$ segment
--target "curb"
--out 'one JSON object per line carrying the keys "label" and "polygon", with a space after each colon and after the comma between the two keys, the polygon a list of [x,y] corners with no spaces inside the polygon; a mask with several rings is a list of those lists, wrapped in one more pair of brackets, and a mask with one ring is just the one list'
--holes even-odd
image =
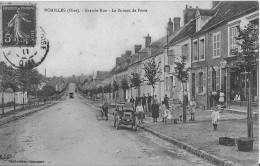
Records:
{"label": "curb", "polygon": [[[226,109],[225,111],[229,113],[238,114],[243,115],[247,115],[247,112],[238,111],[231,109]],[[256,112],[252,112],[252,116],[254,117],[258,117],[259,115],[260,114]]]}
{"label": "curb", "polygon": [[[156,136],[173,144],[177,146],[182,149],[186,150],[186,151],[191,153],[212,163],[217,165],[224,166],[242,166],[241,164],[237,163],[235,163],[231,161],[224,159],[222,159],[218,157],[208,153],[202,150],[198,150],[198,149],[190,145],[180,141],[174,138],[169,137],[158,132],[152,130],[146,127],[142,126],[138,124],[137,126],[145,131],[150,133]],[[96,109],[101,109],[92,104],[86,103],[87,105],[91,106]],[[108,113],[112,115],[112,114],[108,112]]]}
{"label": "curb", "polygon": [[178,147],[187,151],[199,157],[209,161],[217,165],[224,166],[242,166],[241,164],[235,163],[231,161],[224,159],[218,158],[218,157],[208,153],[202,150],[198,150],[198,149],[190,145],[180,141],[174,138],[169,137],[158,132],[152,130],[146,127],[138,125],[138,127],[143,129],[148,132],[154,135],[171,143],[178,146]]}
{"label": "curb", "polygon": [[35,113],[44,109],[48,108],[57,104],[61,102],[54,102],[56,103],[51,103],[51,104],[35,110],[28,112],[18,116],[15,116],[15,115],[9,119],[5,120],[7,121],[0,122],[0,127],[5,125],[9,123],[20,119],[21,118],[22,118]]}

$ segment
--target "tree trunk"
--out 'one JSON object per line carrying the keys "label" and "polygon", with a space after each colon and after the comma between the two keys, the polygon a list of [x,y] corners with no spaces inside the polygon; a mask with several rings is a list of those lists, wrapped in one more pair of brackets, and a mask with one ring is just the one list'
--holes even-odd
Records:
{"label": "tree trunk", "polygon": [[253,129],[252,114],[252,101],[251,88],[252,72],[250,68],[249,77],[249,88],[247,107],[247,120],[248,136],[249,138],[253,138]]}
{"label": "tree trunk", "polygon": [[4,114],[4,92],[2,92],[2,114]]}
{"label": "tree trunk", "polygon": [[14,112],[16,110],[16,106],[15,95],[15,91],[14,94],[14,106],[13,104],[14,108]]}
{"label": "tree trunk", "polygon": [[24,91],[23,94],[23,107],[22,107],[24,110]]}
{"label": "tree trunk", "polygon": [[184,95],[184,85],[182,82],[183,94],[183,122],[186,123],[186,101]]}
{"label": "tree trunk", "polygon": [[28,98],[28,102],[29,108],[31,107],[30,98],[30,94],[29,93],[27,94]]}
{"label": "tree trunk", "polygon": [[153,91],[153,96],[155,97],[154,91],[155,87],[153,86],[152,85]]}

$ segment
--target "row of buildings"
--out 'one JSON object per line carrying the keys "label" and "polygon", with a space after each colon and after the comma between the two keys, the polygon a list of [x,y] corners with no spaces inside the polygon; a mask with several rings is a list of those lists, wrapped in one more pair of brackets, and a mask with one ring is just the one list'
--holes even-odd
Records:
{"label": "row of buildings", "polygon": [[[238,34],[238,25],[242,28],[249,23],[253,24],[255,28],[259,28],[259,6],[258,1],[213,1],[211,9],[202,9],[198,7],[195,8],[188,6],[183,10],[183,27],[180,26],[181,17],[174,17],[172,22],[170,17],[167,27],[167,34],[157,41],[152,41],[152,37],[148,34],[145,38],[145,44],[143,48],[140,44],[134,45],[134,52],[127,50],[121,56],[116,58],[116,63],[113,69],[109,71],[97,71],[93,76],[91,83],[88,83],[88,86],[101,86],[110,83],[116,80],[119,84],[122,78],[126,78],[133,73],[140,73],[143,78],[144,72],[143,68],[148,59],[155,57],[156,63],[161,62],[161,69],[162,73],[155,89],[155,93],[161,101],[165,95],[172,99],[177,99],[182,100],[182,88],[181,83],[174,77],[174,62],[180,61],[180,56],[184,55],[188,57],[186,67],[190,67],[189,80],[183,89],[187,90],[189,99],[193,96],[199,105],[207,107],[209,104],[209,93],[222,89],[225,94],[225,98],[228,105],[238,104],[234,99],[236,94],[243,96],[243,102],[246,102],[248,85],[248,80],[245,73],[238,72],[232,69],[231,63],[237,56],[233,54],[239,48],[236,42],[235,38]],[[142,94],[152,93],[152,87],[148,85],[144,82],[138,89],[131,88],[125,93],[121,89],[115,94],[109,95],[111,100],[116,97],[122,100],[130,99],[131,95],[136,96],[137,94],[144,95]],[[259,80],[258,67],[253,73],[253,86],[252,88],[253,102],[258,103],[259,96],[258,89]]]}

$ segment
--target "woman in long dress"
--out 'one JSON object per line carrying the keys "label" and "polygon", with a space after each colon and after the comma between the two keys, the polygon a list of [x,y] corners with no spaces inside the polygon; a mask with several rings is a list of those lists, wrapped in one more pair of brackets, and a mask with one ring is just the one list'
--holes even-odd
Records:
{"label": "woman in long dress", "polygon": [[178,121],[180,115],[179,114],[179,107],[180,107],[178,103],[177,102],[173,102],[173,105],[172,103],[171,108],[172,118],[175,124],[177,124],[177,120]]}
{"label": "woman in long dress", "polygon": [[157,122],[157,118],[159,117],[159,107],[158,102],[156,98],[158,96],[155,95],[154,99],[153,97],[151,112],[152,110],[152,114],[153,122]]}

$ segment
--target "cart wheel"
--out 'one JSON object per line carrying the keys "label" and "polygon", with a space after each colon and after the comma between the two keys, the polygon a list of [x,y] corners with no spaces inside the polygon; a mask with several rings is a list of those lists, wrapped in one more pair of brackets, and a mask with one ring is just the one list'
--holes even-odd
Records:
{"label": "cart wheel", "polygon": [[115,127],[117,131],[119,127],[119,117],[118,116],[115,123]]}
{"label": "cart wheel", "polygon": [[134,130],[137,131],[137,124],[138,120],[136,116],[134,124]]}

